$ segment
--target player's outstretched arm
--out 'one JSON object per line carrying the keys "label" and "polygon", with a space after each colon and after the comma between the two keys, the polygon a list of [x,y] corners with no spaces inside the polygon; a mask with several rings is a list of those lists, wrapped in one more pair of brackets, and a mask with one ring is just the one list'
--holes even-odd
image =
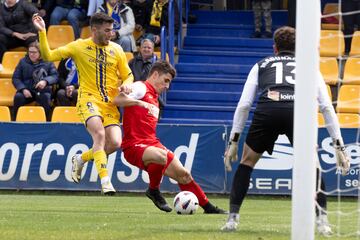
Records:
{"label": "player's outstretched arm", "polygon": [[45,23],[43,19],[40,15],[36,13],[36,14],[33,15],[32,20],[35,27],[38,31],[44,31],[46,26],[45,27]]}
{"label": "player's outstretched arm", "polygon": [[149,108],[149,104],[143,101],[129,97],[126,93],[122,92],[120,92],[118,96],[114,99],[113,103],[117,106],[121,107],[138,106],[143,107],[148,109]]}

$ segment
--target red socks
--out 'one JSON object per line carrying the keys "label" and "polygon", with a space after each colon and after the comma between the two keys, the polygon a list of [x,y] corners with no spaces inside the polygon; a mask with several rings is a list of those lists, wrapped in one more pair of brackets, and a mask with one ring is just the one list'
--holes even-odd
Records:
{"label": "red socks", "polygon": [[186,184],[178,184],[182,192],[183,191],[189,191],[193,193],[197,196],[199,203],[200,206],[202,206],[206,205],[209,201],[205,194],[199,185],[193,180],[190,183]]}
{"label": "red socks", "polygon": [[165,170],[165,166],[157,164],[151,163],[147,166],[147,173],[148,171],[150,181],[149,186],[152,189],[159,189],[163,174]]}

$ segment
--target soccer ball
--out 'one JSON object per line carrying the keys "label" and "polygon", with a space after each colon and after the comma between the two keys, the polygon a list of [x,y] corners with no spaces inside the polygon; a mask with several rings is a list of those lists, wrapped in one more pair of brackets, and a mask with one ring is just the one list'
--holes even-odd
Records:
{"label": "soccer ball", "polygon": [[175,211],[179,214],[194,214],[198,208],[199,204],[197,197],[192,192],[186,191],[182,191],[175,196],[174,201],[174,205]]}

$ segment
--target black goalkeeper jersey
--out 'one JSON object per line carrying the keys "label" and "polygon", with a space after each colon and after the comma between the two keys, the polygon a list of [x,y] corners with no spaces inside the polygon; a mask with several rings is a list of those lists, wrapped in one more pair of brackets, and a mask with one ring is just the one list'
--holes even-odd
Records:
{"label": "black goalkeeper jersey", "polygon": [[260,94],[258,102],[258,106],[267,103],[280,103],[281,107],[293,107],[294,98],[295,76],[295,58],[293,53],[286,52],[282,52],[276,56],[272,56],[265,58],[257,63],[258,65],[258,91],[260,91]]}

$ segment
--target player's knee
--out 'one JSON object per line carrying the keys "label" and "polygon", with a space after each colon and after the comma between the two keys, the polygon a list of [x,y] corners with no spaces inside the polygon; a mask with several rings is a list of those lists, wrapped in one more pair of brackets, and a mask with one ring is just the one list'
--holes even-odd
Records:
{"label": "player's knee", "polygon": [[121,144],[121,140],[119,141],[115,141],[117,140],[113,141],[106,142],[105,146],[105,150],[107,154],[110,154],[114,152],[119,149],[120,149]]}
{"label": "player's knee", "polygon": [[161,165],[166,165],[167,161],[167,152],[165,151],[159,151],[159,156],[158,158]]}
{"label": "player's knee", "polygon": [[92,135],[93,135],[94,141],[99,142],[105,142],[105,133],[104,129],[98,129],[94,131]]}
{"label": "player's knee", "polygon": [[192,177],[190,172],[189,171],[185,169],[186,170],[182,172],[178,179],[178,182],[181,184],[187,184],[191,182],[192,181]]}

